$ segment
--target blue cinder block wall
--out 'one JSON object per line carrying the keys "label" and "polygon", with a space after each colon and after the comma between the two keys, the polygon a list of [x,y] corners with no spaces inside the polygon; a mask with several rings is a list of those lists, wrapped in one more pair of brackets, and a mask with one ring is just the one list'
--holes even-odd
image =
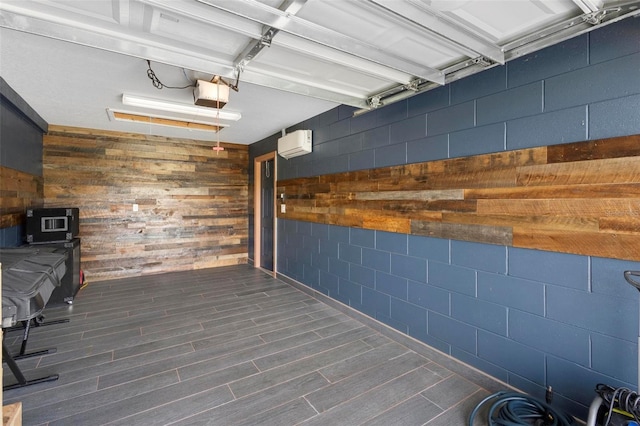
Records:
{"label": "blue cinder block wall", "polygon": [[[640,270],[640,263],[392,233],[278,219],[278,272],[302,283],[524,391],[540,396],[549,384],[555,391],[557,405],[584,419],[597,382],[637,389],[638,308],[640,296],[623,278],[623,270]],[[314,130],[314,153],[278,162],[278,179],[311,176],[640,133],[640,18],[630,18],[417,96],[356,117],[350,107],[342,106],[306,121],[289,130],[308,128]],[[278,134],[250,146],[251,162],[256,155],[275,150]]]}

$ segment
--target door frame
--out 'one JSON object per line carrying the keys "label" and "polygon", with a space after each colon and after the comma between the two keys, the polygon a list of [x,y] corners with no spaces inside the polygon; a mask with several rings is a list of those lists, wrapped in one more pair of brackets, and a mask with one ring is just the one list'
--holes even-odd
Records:
{"label": "door frame", "polygon": [[261,175],[262,163],[274,159],[273,176],[274,180],[273,203],[273,260],[273,271],[267,271],[275,276],[277,271],[277,184],[277,153],[274,151],[269,153],[259,156],[254,159],[254,266],[258,268],[262,268],[261,261],[261,251],[262,245],[261,230],[262,220],[261,216],[262,194]]}

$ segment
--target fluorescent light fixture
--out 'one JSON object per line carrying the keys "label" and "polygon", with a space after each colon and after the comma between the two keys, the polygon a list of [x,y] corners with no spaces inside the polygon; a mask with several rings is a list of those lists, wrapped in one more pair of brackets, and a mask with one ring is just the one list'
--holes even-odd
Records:
{"label": "fluorescent light fixture", "polygon": [[197,117],[219,118],[221,120],[237,121],[241,118],[241,114],[236,112],[228,111],[221,111],[215,108],[201,107],[188,104],[179,103],[144,97],[126,94],[122,95],[122,103],[125,105],[146,108],[171,112],[184,114]]}
{"label": "fluorescent light fixture", "polygon": [[224,128],[230,126],[227,124],[219,123],[214,123],[204,120],[185,120],[161,115],[151,114],[145,114],[129,111],[107,108],[107,114],[110,121],[125,121],[156,125],[182,128],[188,130],[200,130],[217,132]]}

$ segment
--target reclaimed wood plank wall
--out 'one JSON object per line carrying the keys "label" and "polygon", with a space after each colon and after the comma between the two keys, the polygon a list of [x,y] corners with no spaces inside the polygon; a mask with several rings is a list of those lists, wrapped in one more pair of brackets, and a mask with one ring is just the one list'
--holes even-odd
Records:
{"label": "reclaimed wood plank wall", "polygon": [[26,209],[42,207],[43,203],[43,177],[16,170],[8,167],[0,166],[0,228],[7,228],[20,225],[25,222]]}
{"label": "reclaimed wood plank wall", "polygon": [[[89,279],[109,279],[135,275],[222,266],[246,262],[248,231],[248,146],[222,143],[225,150],[217,154],[207,142],[84,129],[50,126],[48,134],[43,138],[44,207],[79,207],[82,268]],[[138,211],[133,210],[133,204],[138,204]]]}
{"label": "reclaimed wood plank wall", "polygon": [[558,145],[328,175],[277,181],[278,204],[282,204],[280,196],[284,194],[285,214],[278,205],[278,217],[289,219],[459,240],[638,261],[640,257],[640,135]]}

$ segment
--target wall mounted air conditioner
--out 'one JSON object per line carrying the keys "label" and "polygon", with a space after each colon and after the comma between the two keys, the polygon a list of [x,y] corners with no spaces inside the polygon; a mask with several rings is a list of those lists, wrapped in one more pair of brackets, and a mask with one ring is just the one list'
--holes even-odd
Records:
{"label": "wall mounted air conditioner", "polygon": [[313,152],[312,151],[312,130],[298,130],[278,138],[278,154],[287,159]]}

